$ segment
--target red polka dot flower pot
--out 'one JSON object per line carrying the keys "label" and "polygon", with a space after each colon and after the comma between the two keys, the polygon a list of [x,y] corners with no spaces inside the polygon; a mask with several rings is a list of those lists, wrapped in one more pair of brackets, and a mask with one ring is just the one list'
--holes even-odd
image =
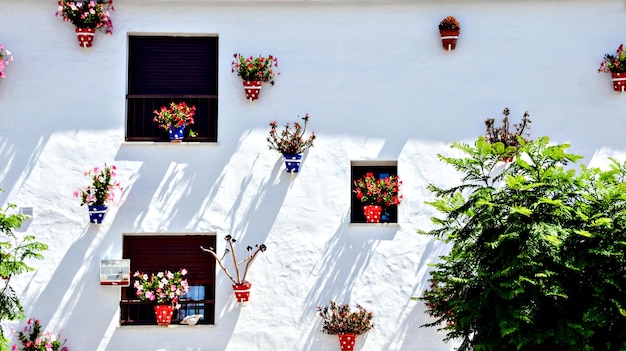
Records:
{"label": "red polka dot flower pot", "polygon": [[604,59],[601,63],[598,71],[601,72],[611,73],[611,77],[613,89],[618,92],[622,92],[626,91],[626,51],[622,43],[618,48],[615,54],[605,54]]}
{"label": "red polka dot flower pot", "polygon": [[329,305],[324,307],[320,306],[317,307],[318,314],[322,319],[323,323],[321,331],[326,334],[337,335],[341,351],[349,351],[354,350],[356,342],[357,336],[365,333],[374,327],[373,318],[373,313],[365,309],[362,305],[356,304],[357,310],[352,310],[349,304],[338,304],[331,300]]}
{"label": "red polka dot flower pot", "polygon": [[233,54],[234,59],[231,65],[232,67],[232,72],[237,74],[243,81],[245,95],[247,100],[254,101],[258,99],[263,83],[268,82],[272,85],[274,85],[274,79],[279,73],[274,69],[278,66],[278,62],[277,58],[271,55],[254,57],[252,56],[244,56],[238,53]]}

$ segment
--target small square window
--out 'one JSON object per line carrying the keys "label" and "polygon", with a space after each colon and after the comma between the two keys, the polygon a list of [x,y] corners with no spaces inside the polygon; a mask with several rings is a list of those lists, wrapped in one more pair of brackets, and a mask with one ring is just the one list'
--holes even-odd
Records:
{"label": "small square window", "polygon": [[[367,223],[367,221],[363,209],[364,204],[357,197],[354,191],[356,188],[354,182],[359,179],[370,174],[375,176],[376,178],[381,179],[391,176],[397,176],[397,161],[351,161],[351,168],[351,223]],[[380,223],[398,223],[398,210],[397,205],[392,205],[390,206],[383,206],[383,210],[381,214]]]}

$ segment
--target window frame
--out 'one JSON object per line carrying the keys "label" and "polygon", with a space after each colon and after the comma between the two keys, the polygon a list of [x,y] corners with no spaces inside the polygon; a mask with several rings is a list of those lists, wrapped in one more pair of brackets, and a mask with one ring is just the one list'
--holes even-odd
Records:
{"label": "window frame", "polygon": [[[127,33],[127,72],[126,76],[127,92],[125,99],[125,141],[136,142],[170,142],[168,133],[151,120],[154,116],[153,111],[174,102],[185,102],[191,106],[196,106],[195,124],[185,129],[185,142],[217,142],[218,138],[219,35],[215,34],[197,34]],[[199,135],[193,138],[189,137],[189,129],[193,129]]]}
{"label": "window frame", "polygon": [[[363,203],[356,197],[354,181],[359,179],[369,172],[373,172],[376,176],[380,176],[381,173],[398,176],[397,161],[393,160],[368,160],[366,161],[351,161],[350,171],[351,187],[350,185],[351,199],[350,224],[357,224],[376,225],[377,223],[367,223],[362,209]],[[393,205],[388,207],[383,206],[383,215],[379,223],[397,224],[398,222],[398,205]],[[384,218],[388,215],[387,219]]]}

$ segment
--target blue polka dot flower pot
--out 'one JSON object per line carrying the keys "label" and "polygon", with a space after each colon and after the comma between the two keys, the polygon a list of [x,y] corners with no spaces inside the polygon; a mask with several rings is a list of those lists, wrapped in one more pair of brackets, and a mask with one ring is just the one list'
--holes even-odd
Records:
{"label": "blue polka dot flower pot", "polygon": [[302,158],[302,154],[284,154],[285,163],[287,172],[294,173],[300,172],[299,171],[300,167]]}
{"label": "blue polka dot flower pot", "polygon": [[89,212],[90,222],[93,223],[101,224],[105,216],[108,209],[108,207],[106,206],[94,206],[88,205]]}
{"label": "blue polka dot flower pot", "polygon": [[173,142],[182,142],[184,136],[185,124],[184,124],[180,127],[172,126],[168,129],[170,141]]}

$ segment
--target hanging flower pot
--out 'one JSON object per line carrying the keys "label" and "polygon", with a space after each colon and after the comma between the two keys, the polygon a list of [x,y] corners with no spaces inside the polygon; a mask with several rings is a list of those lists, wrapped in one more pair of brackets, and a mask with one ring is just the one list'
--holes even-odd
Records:
{"label": "hanging flower pot", "polygon": [[112,34],[112,22],[109,11],[113,11],[113,0],[59,0],[56,15],[61,17],[64,21],[74,25],[80,47],[91,47],[93,42],[96,29],[98,29],[106,34]]}
{"label": "hanging flower pot", "polygon": [[246,57],[238,53],[233,54],[234,60],[231,65],[232,67],[232,72],[237,74],[242,79],[246,98],[251,101],[258,99],[263,82],[268,82],[272,85],[274,85],[274,78],[280,74],[273,69],[279,64],[277,58],[271,55],[255,57],[250,56]]}
{"label": "hanging flower pot", "polygon": [[185,124],[183,124],[179,127],[172,125],[168,128],[169,138],[171,142],[182,142],[183,138],[184,138]]}
{"label": "hanging flower pot", "polygon": [[285,162],[287,172],[291,173],[295,173],[299,172],[302,160],[302,156],[305,151],[312,146],[316,136],[313,132],[305,138],[306,129],[309,118],[308,112],[302,119],[304,123],[295,122],[292,124],[286,123],[283,130],[277,130],[278,126],[276,120],[269,124],[271,128],[267,139],[270,150],[275,150],[282,154]]}
{"label": "hanging flower pot", "polygon": [[440,30],[440,34],[442,42],[443,48],[446,50],[450,51],[455,49],[456,44],[460,30]]}
{"label": "hanging flower pot", "polygon": [[457,19],[453,16],[446,16],[440,23],[438,27],[439,29],[443,47],[446,50],[450,51],[455,49],[456,44],[460,30],[460,25]]}
{"label": "hanging flower pot", "polygon": [[605,54],[604,58],[598,70],[600,72],[610,72],[611,74],[613,87],[615,91],[622,92],[626,91],[626,51],[623,44],[620,44],[615,54]]}
{"label": "hanging flower pot", "polygon": [[379,223],[381,218],[382,208],[382,206],[378,205],[364,205],[363,208],[367,223]]}
{"label": "hanging flower pot", "polygon": [[612,79],[614,91],[623,92],[626,90],[626,72],[611,72]]}
{"label": "hanging flower pot", "polygon": [[340,333],[338,334],[337,334],[339,341],[340,347],[342,351],[350,351],[354,350],[354,348],[356,340],[357,335],[354,333]]}
{"label": "hanging flower pot", "polygon": [[108,209],[108,207],[106,206],[96,206],[88,205],[89,214],[90,222],[93,223],[101,224],[105,216]]}
{"label": "hanging flower pot", "polygon": [[302,158],[302,154],[285,154],[284,157],[286,167],[286,171],[290,173],[298,173],[300,168]]}
{"label": "hanging flower pot", "polygon": [[259,97],[263,81],[243,81],[243,83],[245,94],[247,99],[251,101],[257,100]]}
{"label": "hanging flower pot", "polygon": [[251,284],[250,282],[245,282],[241,284],[234,284],[232,285],[234,290],[235,296],[237,300],[237,302],[242,303],[247,302],[249,299]]}
{"label": "hanging flower pot", "polygon": [[155,305],[154,307],[155,315],[157,320],[157,324],[160,325],[165,326],[170,325],[174,308],[172,305]]}
{"label": "hanging flower pot", "polygon": [[95,34],[95,28],[82,28],[76,27],[75,29],[79,44],[82,47],[90,47],[92,46]]}

